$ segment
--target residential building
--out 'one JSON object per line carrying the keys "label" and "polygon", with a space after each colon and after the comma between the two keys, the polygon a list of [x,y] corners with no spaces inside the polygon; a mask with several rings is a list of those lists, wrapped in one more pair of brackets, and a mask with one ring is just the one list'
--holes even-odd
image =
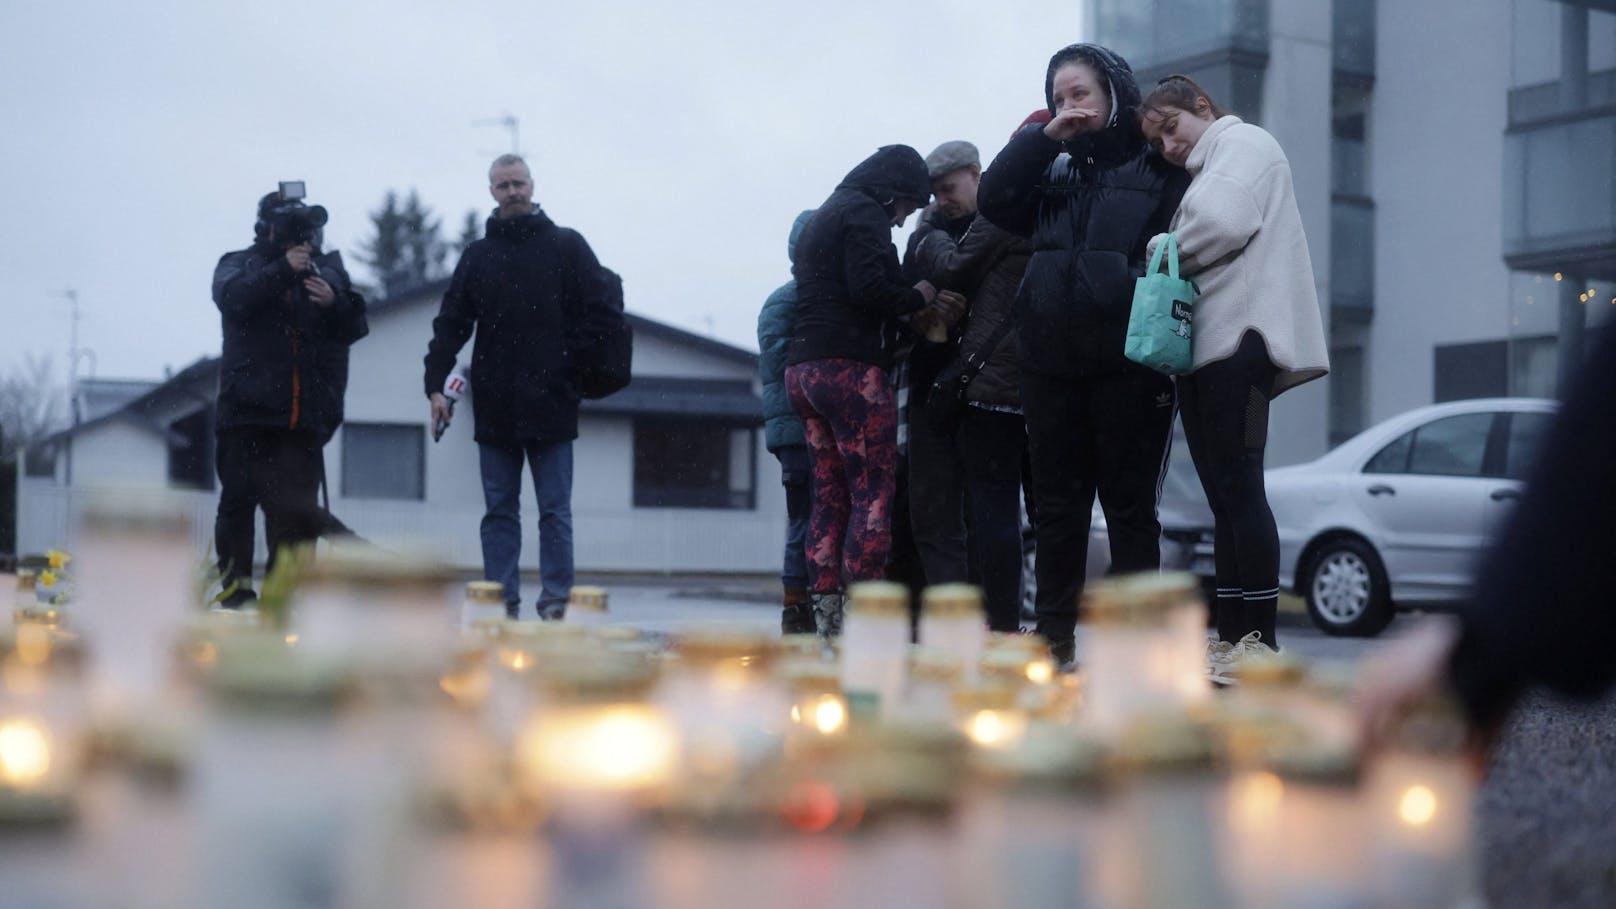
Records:
{"label": "residential building", "polygon": [[[634,379],[625,390],[604,400],[584,402],[575,450],[574,516],[577,566],[580,571],[641,572],[777,572],[785,527],[784,498],[764,444],[756,354],[631,313],[635,334]],[[370,306],[371,333],[352,349],[345,422],[325,450],[330,510],[364,537],[386,544],[431,550],[465,569],[480,567],[479,527],[483,502],[470,410],[464,408],[441,441],[432,443],[421,386],[422,358],[446,281],[438,281]],[[200,554],[210,539],[217,493],[213,462],[214,403],[218,381],[218,359],[204,358],[128,402],[55,437],[19,480],[19,552],[71,544],[74,512],[97,487],[136,487],[178,490],[192,501]],[[537,512],[529,482],[523,492],[524,567],[536,567]]]}

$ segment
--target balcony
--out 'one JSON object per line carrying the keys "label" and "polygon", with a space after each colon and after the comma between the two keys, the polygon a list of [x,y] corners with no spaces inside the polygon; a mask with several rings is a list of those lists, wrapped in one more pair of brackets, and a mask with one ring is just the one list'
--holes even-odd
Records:
{"label": "balcony", "polygon": [[1096,41],[1121,53],[1138,70],[1238,51],[1267,55],[1268,0],[1091,0],[1089,7],[1089,32]]}
{"label": "balcony", "polygon": [[1376,0],[1332,0],[1332,43],[1333,65],[1338,75],[1372,81],[1375,65],[1376,39]]}
{"label": "balcony", "polygon": [[1337,193],[1332,197],[1331,216],[1330,257],[1331,314],[1333,318],[1351,323],[1363,324],[1371,321],[1374,310],[1374,207],[1371,201],[1363,197]]}
{"label": "balcony", "polygon": [[[1605,104],[1601,110],[1563,111],[1528,125],[1512,125],[1505,137],[1503,254],[1511,270],[1568,273],[1592,279],[1616,280],[1616,155],[1616,105]],[[1596,100],[1590,90],[1588,102]]]}

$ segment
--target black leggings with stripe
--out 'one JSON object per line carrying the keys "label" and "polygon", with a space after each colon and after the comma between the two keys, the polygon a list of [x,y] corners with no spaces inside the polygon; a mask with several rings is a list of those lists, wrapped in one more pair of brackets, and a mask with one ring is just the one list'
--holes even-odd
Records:
{"label": "black leggings with stripe", "polygon": [[1277,648],[1275,629],[1278,587],[1279,545],[1275,520],[1266,498],[1263,473],[1270,398],[1277,369],[1270,359],[1261,335],[1247,330],[1233,356],[1206,365],[1178,379],[1178,393],[1186,439],[1215,520],[1215,555],[1217,598],[1212,608],[1220,639],[1232,643],[1252,631],[1260,632],[1262,642]]}

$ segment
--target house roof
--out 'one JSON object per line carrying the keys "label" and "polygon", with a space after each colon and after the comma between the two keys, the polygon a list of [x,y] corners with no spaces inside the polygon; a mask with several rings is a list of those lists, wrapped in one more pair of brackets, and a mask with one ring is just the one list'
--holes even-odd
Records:
{"label": "house roof", "polygon": [[[628,310],[626,315],[636,334],[655,337],[728,361],[755,367],[760,359],[757,353],[702,335],[661,322]],[[367,312],[374,315],[386,312],[408,303],[429,299],[440,299],[449,286],[449,279],[445,277],[419,284],[369,304]]]}
{"label": "house roof", "polygon": [[[761,401],[742,380],[677,379],[657,376],[636,376],[628,388],[606,399],[583,402],[583,413],[697,415],[754,423],[761,421]],[[120,406],[43,439],[45,446],[112,421],[130,421],[168,438],[169,429],[152,418],[151,411],[164,401],[184,396],[210,405],[217,394],[220,357],[204,356],[162,382],[131,380],[109,380],[105,383],[132,397]],[[637,335],[657,337],[706,355],[755,368],[760,357],[756,353],[630,312],[625,314]],[[412,287],[367,306],[370,317],[384,316],[406,304],[442,297],[450,280],[441,278]]]}

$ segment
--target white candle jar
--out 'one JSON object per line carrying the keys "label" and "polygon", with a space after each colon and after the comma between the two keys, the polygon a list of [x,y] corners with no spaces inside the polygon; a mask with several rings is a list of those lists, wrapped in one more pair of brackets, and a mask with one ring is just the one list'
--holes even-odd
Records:
{"label": "white candle jar", "polygon": [[192,536],[193,519],[186,502],[168,493],[128,493],[100,494],[86,506],[78,525],[77,587],[72,611],[74,625],[81,633],[91,657],[91,696],[98,709],[118,711],[155,701],[163,691],[169,673],[172,641],[188,610],[198,606],[194,580],[201,556]]}
{"label": "white candle jar", "polygon": [[1198,597],[1192,576],[1146,574],[1108,580],[1092,586],[1084,593],[1083,610],[1089,626],[1080,639],[1080,661],[1085,677],[1085,718],[1103,733],[1115,735],[1135,717],[1182,709],[1204,699],[1209,691],[1205,666],[1205,610]]}
{"label": "white candle jar", "polygon": [[1412,710],[1390,734],[1388,744],[1375,755],[1368,769],[1367,805],[1371,843],[1370,866],[1378,905],[1454,906],[1473,894],[1477,886],[1473,823],[1476,780],[1464,753],[1466,726],[1454,703],[1434,698]]}
{"label": "white candle jar", "polygon": [[680,729],[680,775],[692,784],[725,782],[736,773],[744,773],[777,755],[789,724],[790,701],[787,691],[771,670],[779,657],[778,637],[767,634],[711,628],[683,633],[672,644],[677,658],[660,679],[654,699]]}
{"label": "white candle jar", "polygon": [[986,643],[987,629],[980,588],[967,584],[946,584],[927,588],[923,594],[919,628],[919,644],[950,655],[962,665],[967,680],[974,679]]}
{"label": "white candle jar", "polygon": [[473,581],[466,584],[462,604],[460,618],[460,628],[463,633],[479,628],[491,627],[507,618],[502,584],[494,581]]}
{"label": "white candle jar", "polygon": [[852,716],[856,718],[874,718],[894,712],[902,696],[910,634],[908,592],[902,585],[890,582],[864,582],[851,586],[840,642],[843,687]]}
{"label": "white candle jar", "polygon": [[605,588],[596,586],[576,586],[570,589],[564,620],[569,623],[589,627],[606,625],[610,621],[608,605],[609,594]]}
{"label": "white candle jar", "polygon": [[421,667],[442,660],[456,640],[456,613],[451,592],[455,574],[448,566],[422,559],[403,559],[360,544],[332,545],[307,568],[297,596],[292,625],[298,645],[315,654],[354,660],[361,667],[397,666],[405,662]]}

